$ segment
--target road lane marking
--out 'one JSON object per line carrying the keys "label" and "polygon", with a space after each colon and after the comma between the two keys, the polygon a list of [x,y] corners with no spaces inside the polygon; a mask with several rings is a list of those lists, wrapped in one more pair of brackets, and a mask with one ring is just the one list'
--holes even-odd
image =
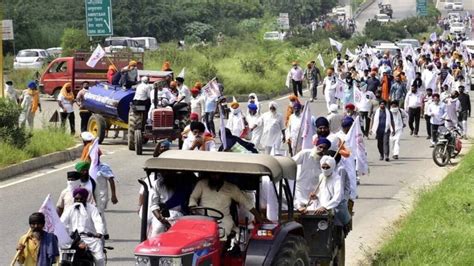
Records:
{"label": "road lane marking", "polygon": [[53,173],[58,171],[63,170],[67,168],[73,167],[76,164],[68,164],[68,165],[55,169],[48,171],[44,173],[37,174],[33,176],[21,179],[4,185],[1,185],[0,188],[1,189],[5,188],[22,183],[28,181],[38,178],[45,175]]}

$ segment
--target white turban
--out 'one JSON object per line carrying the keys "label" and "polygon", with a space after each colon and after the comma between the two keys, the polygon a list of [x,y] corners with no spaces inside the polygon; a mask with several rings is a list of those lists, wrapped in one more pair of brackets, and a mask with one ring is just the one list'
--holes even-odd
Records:
{"label": "white turban", "polygon": [[87,131],[83,132],[82,132],[80,136],[81,136],[82,140],[88,142],[86,141],[91,141],[95,138],[93,134]]}
{"label": "white turban", "polygon": [[333,113],[337,112],[338,108],[338,105],[336,104],[331,104],[329,107],[330,112],[335,112]]}
{"label": "white turban", "polygon": [[277,110],[278,109],[278,105],[275,101],[271,101],[269,104],[269,108],[273,107]]}
{"label": "white turban", "polygon": [[334,158],[331,156],[326,155],[324,156],[320,159],[320,165],[322,168],[323,164],[325,164],[329,165],[331,170],[334,170],[336,166],[336,162]]}

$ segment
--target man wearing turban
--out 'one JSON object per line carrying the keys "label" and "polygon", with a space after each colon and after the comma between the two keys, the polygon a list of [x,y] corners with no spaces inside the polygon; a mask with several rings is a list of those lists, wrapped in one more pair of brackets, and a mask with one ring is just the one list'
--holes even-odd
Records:
{"label": "man wearing turban", "polygon": [[243,135],[245,128],[247,125],[247,123],[241,111],[240,106],[238,102],[232,102],[230,105],[231,111],[231,115],[230,113],[229,118],[226,125],[226,128],[230,129],[232,133],[232,135],[239,137],[244,137]]}
{"label": "man wearing turban", "polygon": [[25,126],[27,121],[29,127],[32,129],[34,125],[34,121],[35,113],[39,110],[41,113],[41,106],[39,98],[39,94],[36,83],[33,81],[28,82],[28,89],[24,90],[20,99],[21,105],[21,111],[19,121],[20,126]]}
{"label": "man wearing turban", "polygon": [[[95,265],[100,266],[105,265],[105,256],[103,250],[103,245],[102,238],[104,234],[104,226],[98,209],[93,204],[88,203],[89,191],[81,187],[73,190],[74,204],[66,208],[61,216],[61,221],[65,226],[69,234],[73,234],[76,230],[80,235],[82,241],[86,244],[88,249],[90,250],[94,257]],[[92,234],[94,236],[88,236],[88,234]]]}
{"label": "man wearing turban", "polygon": [[247,107],[248,108],[248,112],[246,116],[246,121],[247,121],[250,132],[248,136],[247,137],[250,141],[250,142],[254,144],[256,149],[258,150],[260,148],[260,144],[262,135],[262,125],[260,121],[259,106],[255,103],[249,103]]}

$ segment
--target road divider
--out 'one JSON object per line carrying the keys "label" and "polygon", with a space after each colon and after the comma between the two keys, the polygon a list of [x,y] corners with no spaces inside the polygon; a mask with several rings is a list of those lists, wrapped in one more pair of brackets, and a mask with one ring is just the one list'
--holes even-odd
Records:
{"label": "road divider", "polygon": [[64,151],[56,152],[31,159],[0,169],[0,181],[22,174],[36,170],[42,168],[49,166],[58,164],[74,160],[80,157],[82,150],[83,144],[79,144],[74,147],[68,149]]}

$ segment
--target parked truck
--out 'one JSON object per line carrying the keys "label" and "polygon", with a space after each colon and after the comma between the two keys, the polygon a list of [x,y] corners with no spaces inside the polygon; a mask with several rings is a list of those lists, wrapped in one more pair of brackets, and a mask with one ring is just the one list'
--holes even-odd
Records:
{"label": "parked truck", "polygon": [[93,85],[100,82],[107,82],[107,73],[109,65],[112,63],[119,69],[127,66],[130,61],[133,60],[137,61],[137,68],[142,71],[143,67],[143,53],[116,53],[108,55],[100,60],[94,68],[87,66],[86,64],[92,53],[84,53],[76,53],[70,57],[61,57],[54,60],[49,64],[45,71],[41,76],[40,83],[40,90],[44,93],[52,96],[57,97],[62,87],[65,83],[70,82],[73,86],[75,94],[80,90],[81,84],[85,81],[89,81]]}

